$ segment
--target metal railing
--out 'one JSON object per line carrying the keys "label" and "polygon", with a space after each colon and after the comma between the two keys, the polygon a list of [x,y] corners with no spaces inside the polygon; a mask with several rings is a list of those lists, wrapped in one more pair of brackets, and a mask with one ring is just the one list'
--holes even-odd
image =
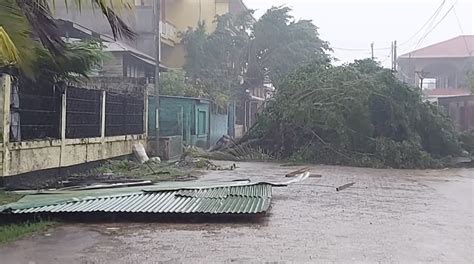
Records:
{"label": "metal railing", "polygon": [[177,30],[175,26],[168,22],[162,21],[160,21],[160,26],[161,36],[164,38],[172,41],[175,42],[178,40],[178,34]]}

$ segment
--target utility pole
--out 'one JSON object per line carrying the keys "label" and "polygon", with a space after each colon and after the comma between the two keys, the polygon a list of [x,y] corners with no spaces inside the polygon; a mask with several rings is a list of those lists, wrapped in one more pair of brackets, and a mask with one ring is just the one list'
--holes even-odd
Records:
{"label": "utility pole", "polygon": [[397,40],[393,41],[392,46],[392,71],[397,71],[397,41],[395,41]]}
{"label": "utility pole", "polygon": [[371,45],[371,59],[374,60],[375,59],[374,54],[374,42],[372,42]]}
{"label": "utility pole", "polygon": [[160,28],[161,12],[161,0],[154,0],[154,30],[155,36],[156,54],[155,56],[156,60],[154,84],[155,97],[155,138],[155,152],[158,156],[160,152],[159,139],[159,111],[160,79],[160,58],[161,36]]}

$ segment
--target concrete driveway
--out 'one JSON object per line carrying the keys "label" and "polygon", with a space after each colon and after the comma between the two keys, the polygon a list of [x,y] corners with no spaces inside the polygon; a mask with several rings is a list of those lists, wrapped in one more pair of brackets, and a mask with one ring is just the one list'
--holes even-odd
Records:
{"label": "concrete driveway", "polygon": [[[474,169],[431,170],[427,171],[399,170],[382,170],[328,166],[312,166],[312,173],[321,174],[323,178],[311,178],[303,182],[284,188],[274,188],[271,211],[259,223],[150,223],[64,224],[52,230],[0,247],[0,263],[207,263],[328,263],[474,263]],[[274,163],[240,163],[236,171],[216,171],[206,175],[203,179],[223,179],[250,178],[254,180],[279,180],[286,173],[298,167],[282,167]],[[350,182],[357,182],[353,186],[337,193],[335,187]]]}

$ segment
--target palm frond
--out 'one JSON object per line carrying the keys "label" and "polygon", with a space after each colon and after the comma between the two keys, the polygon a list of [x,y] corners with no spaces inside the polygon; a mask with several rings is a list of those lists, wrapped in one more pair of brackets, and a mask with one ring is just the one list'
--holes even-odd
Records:
{"label": "palm frond", "polygon": [[[112,7],[114,5],[109,5],[107,0],[92,0],[101,10],[106,17],[108,21],[112,31],[114,38],[120,37],[124,37],[130,39],[134,39],[137,35],[128,26],[117,14]],[[120,11],[120,7],[127,6],[128,1],[119,0],[114,2],[118,2]]]}
{"label": "palm frond", "polygon": [[[92,7],[100,9],[100,10],[108,20],[114,38],[122,38],[133,39],[137,36],[130,27],[121,19],[119,15],[122,10],[128,10],[133,9],[134,5],[133,6],[132,0],[90,0]],[[73,0],[75,7],[79,10],[81,10],[84,4],[84,0]],[[68,0],[64,0],[67,5]]]}
{"label": "palm frond", "polygon": [[51,11],[47,0],[16,0],[18,6],[23,13],[26,18],[31,26],[32,32],[41,41],[42,45],[55,54],[59,54],[64,47],[64,43],[61,38],[55,21],[51,14]]}
{"label": "palm frond", "polygon": [[18,51],[15,45],[8,34],[1,25],[0,28],[0,64],[6,64],[4,65],[19,63],[21,62],[20,55],[19,57]]}

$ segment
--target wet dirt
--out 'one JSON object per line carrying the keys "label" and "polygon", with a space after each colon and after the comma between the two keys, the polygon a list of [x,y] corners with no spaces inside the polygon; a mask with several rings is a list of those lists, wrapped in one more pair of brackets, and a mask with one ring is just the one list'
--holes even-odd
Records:
{"label": "wet dirt", "polygon": [[[271,211],[259,222],[250,223],[137,223],[77,224],[64,224],[48,232],[49,236],[42,233],[0,247],[0,263],[191,263],[312,263],[323,262],[354,263],[474,263],[474,169],[458,169],[418,171],[414,170],[383,170],[328,166],[312,166],[312,173],[321,174],[322,178],[310,178],[303,182],[283,188],[274,188]],[[282,167],[274,163],[239,163],[236,171],[212,171],[201,180],[250,178],[254,180],[285,181],[284,175],[298,167]],[[338,192],[334,188],[355,181],[353,186]]]}

